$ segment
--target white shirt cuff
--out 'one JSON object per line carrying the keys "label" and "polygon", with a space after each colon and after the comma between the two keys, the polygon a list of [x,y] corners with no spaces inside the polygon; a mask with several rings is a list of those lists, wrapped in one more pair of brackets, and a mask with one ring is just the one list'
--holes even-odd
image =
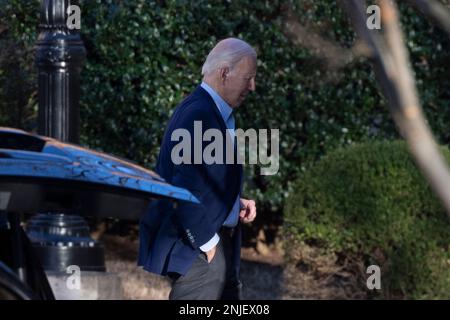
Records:
{"label": "white shirt cuff", "polygon": [[210,251],[211,249],[217,245],[220,239],[219,235],[216,233],[211,240],[210,240],[206,243],[204,245],[200,246],[201,251],[206,252]]}

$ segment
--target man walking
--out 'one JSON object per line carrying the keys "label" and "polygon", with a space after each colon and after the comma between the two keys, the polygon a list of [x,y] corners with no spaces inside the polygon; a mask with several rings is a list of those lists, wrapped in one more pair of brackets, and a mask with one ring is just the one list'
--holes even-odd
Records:
{"label": "man walking", "polygon": [[[250,223],[256,218],[256,206],[254,201],[241,198],[242,180],[242,165],[237,163],[236,145],[234,132],[235,128],[234,109],[240,106],[250,92],[255,91],[256,61],[256,52],[248,43],[235,38],[229,38],[219,42],[208,55],[202,69],[203,81],[175,110],[169,122],[162,142],[156,170],[166,181],[174,185],[187,189],[199,200],[200,204],[181,202],[174,208],[169,200],[158,200],[153,202],[148,212],[141,221],[140,230],[140,248],[138,264],[150,272],[169,276],[173,283],[169,299],[241,299],[241,285],[239,277],[241,238],[240,223]],[[201,141],[202,149],[194,148],[195,141],[189,150],[183,150],[183,160],[192,156],[191,161],[179,163],[173,161],[173,155],[177,140],[176,130],[183,129],[193,138],[200,122],[201,136],[209,129],[220,130],[224,141],[230,142],[222,148],[223,160],[215,163],[194,161],[194,156],[203,156],[205,142]]]}

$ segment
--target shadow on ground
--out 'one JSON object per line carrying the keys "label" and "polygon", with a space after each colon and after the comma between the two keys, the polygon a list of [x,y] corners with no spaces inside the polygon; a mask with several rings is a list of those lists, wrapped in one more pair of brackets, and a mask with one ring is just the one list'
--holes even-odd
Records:
{"label": "shadow on ground", "polygon": [[[127,237],[104,235],[100,239],[105,247],[106,265],[108,272],[117,273],[123,282],[123,299],[167,299],[170,291],[170,282],[164,277],[149,273],[136,266],[138,242],[137,239],[131,240]],[[243,250],[243,258],[241,268],[241,276],[243,283],[243,295],[245,299],[254,300],[274,300],[283,298],[281,285],[283,274],[283,269],[279,260],[272,263],[268,262],[258,262],[254,255],[249,254],[250,250]],[[245,256],[249,257],[247,261]]]}

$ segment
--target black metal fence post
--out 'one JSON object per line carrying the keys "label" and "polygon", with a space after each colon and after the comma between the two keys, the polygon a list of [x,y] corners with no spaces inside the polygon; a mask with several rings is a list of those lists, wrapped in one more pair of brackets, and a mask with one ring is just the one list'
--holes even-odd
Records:
{"label": "black metal fence post", "polygon": [[78,5],[78,1],[68,0],[41,0],[41,12],[40,33],[36,45],[36,62],[39,72],[38,80],[39,84],[39,134],[55,138],[62,141],[75,143],[79,143],[79,117],[80,73],[86,58],[86,51],[77,29],[69,30],[67,23],[69,15],[67,11],[70,5]]}

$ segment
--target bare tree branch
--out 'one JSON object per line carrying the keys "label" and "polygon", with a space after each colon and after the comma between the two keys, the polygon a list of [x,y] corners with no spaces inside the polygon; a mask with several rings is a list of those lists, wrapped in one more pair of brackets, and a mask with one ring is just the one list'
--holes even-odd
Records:
{"label": "bare tree branch", "polygon": [[360,56],[366,53],[366,48],[362,43],[357,43],[353,49],[347,49],[342,47],[330,40],[325,39],[322,37],[309,26],[304,26],[299,23],[298,19],[293,11],[288,5],[283,8],[283,23],[286,36],[296,45],[310,50],[313,54],[325,60],[328,66],[332,69],[338,69],[352,62],[356,56]]}
{"label": "bare tree branch", "polygon": [[433,0],[407,0],[425,14],[427,16],[434,21],[435,25],[436,24],[450,35],[450,10],[444,5],[437,1]]}
{"label": "bare tree branch", "polygon": [[438,147],[426,122],[421,108],[409,63],[408,53],[404,43],[403,36],[399,25],[398,12],[394,3],[389,0],[380,0],[382,21],[385,32],[386,42],[383,42],[379,34],[374,30],[369,30],[366,25],[365,1],[357,0],[349,0],[343,2],[353,21],[356,31],[372,50],[372,57],[375,73],[388,100],[391,113],[402,135],[406,139],[412,154],[427,180],[442,202],[450,218],[450,174],[445,161],[439,152]]}

